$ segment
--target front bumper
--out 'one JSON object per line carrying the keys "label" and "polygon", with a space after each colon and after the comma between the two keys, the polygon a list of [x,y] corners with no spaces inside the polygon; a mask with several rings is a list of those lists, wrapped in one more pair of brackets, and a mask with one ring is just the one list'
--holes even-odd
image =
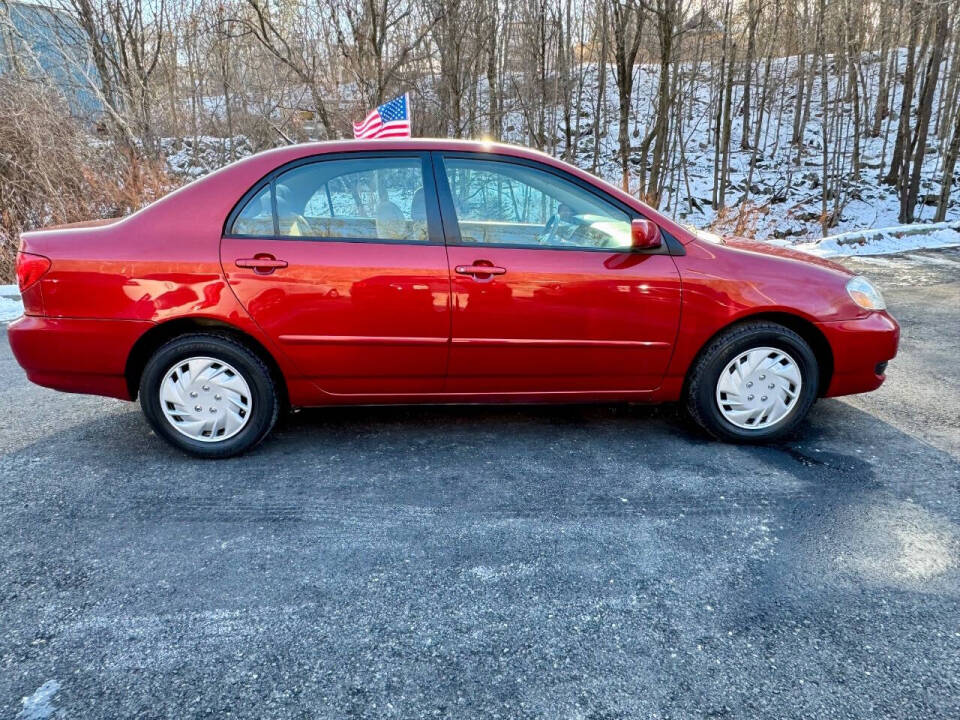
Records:
{"label": "front bumper", "polygon": [[863,318],[818,324],[819,329],[824,333],[831,347],[833,355],[833,371],[831,380],[824,396],[828,397],[873,391],[885,381],[885,371],[887,362],[895,357],[899,345],[900,326],[886,311],[871,313]]}
{"label": "front bumper", "polygon": [[146,321],[61,318],[51,318],[27,315],[9,324],[7,334],[13,353],[31,381],[39,385],[63,391],[101,395],[123,399],[131,399],[125,376],[126,363],[133,345],[154,323]]}

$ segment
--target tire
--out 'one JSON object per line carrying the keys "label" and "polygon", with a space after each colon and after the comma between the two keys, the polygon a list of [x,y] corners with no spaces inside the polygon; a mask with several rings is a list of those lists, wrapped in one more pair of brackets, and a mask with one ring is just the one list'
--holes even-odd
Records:
{"label": "tire", "polygon": [[[807,342],[797,333],[779,324],[767,321],[749,321],[726,329],[708,344],[695,361],[689,372],[685,397],[686,409],[690,417],[709,434],[721,440],[740,443],[758,443],[777,440],[790,435],[805,418],[818,395],[819,371],[816,356]],[[724,385],[719,384],[725,372]],[[724,389],[737,390],[728,394]]]}
{"label": "tire", "polygon": [[172,445],[193,456],[204,458],[226,458],[240,454],[254,447],[264,439],[273,428],[279,415],[280,401],[276,382],[263,360],[245,345],[225,335],[197,333],[180,336],[161,346],[148,361],[140,378],[139,397],[143,412],[154,431]]}

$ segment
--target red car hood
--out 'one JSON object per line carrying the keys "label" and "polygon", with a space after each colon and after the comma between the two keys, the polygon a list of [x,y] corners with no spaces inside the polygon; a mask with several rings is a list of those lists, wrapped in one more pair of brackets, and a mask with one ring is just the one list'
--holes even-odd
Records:
{"label": "red car hood", "polygon": [[783,247],[773,245],[766,243],[739,237],[723,237],[724,243],[732,247],[752,252],[805,262],[849,275],[855,275],[850,270],[835,262],[817,256]]}

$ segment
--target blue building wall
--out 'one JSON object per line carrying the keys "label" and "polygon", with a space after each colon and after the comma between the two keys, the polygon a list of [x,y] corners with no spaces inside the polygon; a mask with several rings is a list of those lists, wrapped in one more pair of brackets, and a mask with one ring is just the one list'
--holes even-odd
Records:
{"label": "blue building wall", "polygon": [[65,98],[73,116],[93,123],[99,118],[103,108],[96,94],[91,90],[90,82],[97,82],[97,72],[90,62],[83,31],[68,13],[41,5],[16,2],[9,2],[0,6],[0,21],[4,13],[8,11],[13,29],[0,28],[0,74],[10,72],[18,65],[29,75],[47,77]]}

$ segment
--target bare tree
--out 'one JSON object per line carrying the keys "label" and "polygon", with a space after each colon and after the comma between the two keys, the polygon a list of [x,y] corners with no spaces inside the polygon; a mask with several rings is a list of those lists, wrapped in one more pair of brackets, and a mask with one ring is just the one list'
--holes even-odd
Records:
{"label": "bare tree", "polygon": [[943,52],[947,37],[948,19],[946,3],[940,2],[935,6],[935,10],[930,57],[927,62],[917,110],[917,121],[911,144],[913,151],[913,167],[908,184],[904,183],[905,191],[901,192],[900,222],[913,222],[919,189],[921,172],[927,149],[927,140],[931,118],[934,94],[939,81]]}
{"label": "bare tree", "polygon": [[952,190],[955,185],[954,173],[960,151],[960,109],[954,107],[954,121],[951,141],[945,155],[941,183],[941,188],[935,216],[935,221],[945,221]]}

